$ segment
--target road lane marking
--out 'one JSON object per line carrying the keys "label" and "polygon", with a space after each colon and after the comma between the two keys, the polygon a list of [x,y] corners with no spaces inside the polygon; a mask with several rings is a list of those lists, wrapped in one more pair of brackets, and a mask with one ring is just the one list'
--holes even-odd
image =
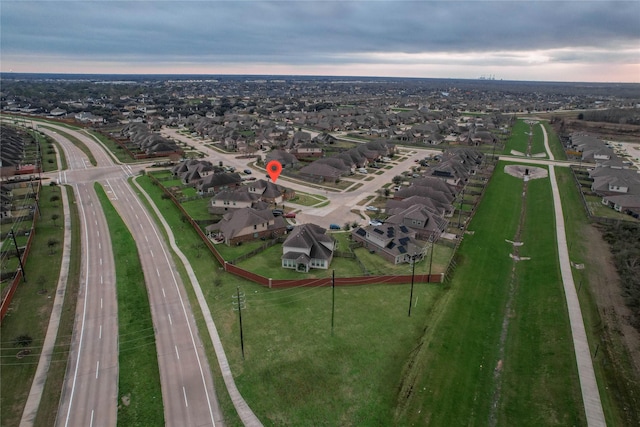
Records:
{"label": "road lane marking", "polygon": [[163,297],[166,298],[166,296],[164,288],[162,288]]}
{"label": "road lane marking", "polygon": [[99,241],[98,246],[100,250],[101,248],[101,244]]}
{"label": "road lane marking", "polygon": [[174,345],[175,350],[177,357],[178,361],[180,359],[178,350],[177,345]]}
{"label": "road lane marking", "polygon": [[100,363],[98,359],[96,367],[96,379],[98,379],[99,373],[99,367]]}
{"label": "road lane marking", "polygon": [[188,402],[186,394],[186,390],[184,386],[183,387],[183,391],[185,403],[186,407],[188,407]]}
{"label": "road lane marking", "polygon": [[172,325],[172,321],[170,313],[168,313],[168,317],[169,319],[170,325]]}
{"label": "road lane marking", "polygon": [[101,298],[100,301],[100,307],[102,310],[103,306],[103,298]]}
{"label": "road lane marking", "polygon": [[101,274],[100,279],[100,283],[103,284],[103,277]]}
{"label": "road lane marking", "polygon": [[140,220],[139,219],[138,214],[135,214],[136,219]]}
{"label": "road lane marking", "polygon": [[99,262],[100,260],[100,265],[104,264],[103,263],[103,261],[101,257],[100,259]]}
{"label": "road lane marking", "polygon": [[149,242],[148,238],[145,234],[145,239],[147,243]]}
{"label": "road lane marking", "polygon": [[158,269],[156,267],[157,276],[160,277],[160,273]]}
{"label": "road lane marking", "polygon": [[94,410],[92,410],[91,413],[90,423],[90,427],[94,426],[93,425],[94,414]]}
{"label": "road lane marking", "polygon": [[99,338],[101,341],[102,335],[102,325],[100,325],[99,330]]}
{"label": "road lane marking", "polygon": [[100,236],[100,232],[98,230],[97,232],[97,236],[99,237]]}
{"label": "road lane marking", "polygon": [[153,251],[150,249],[150,253],[153,258],[154,256]]}

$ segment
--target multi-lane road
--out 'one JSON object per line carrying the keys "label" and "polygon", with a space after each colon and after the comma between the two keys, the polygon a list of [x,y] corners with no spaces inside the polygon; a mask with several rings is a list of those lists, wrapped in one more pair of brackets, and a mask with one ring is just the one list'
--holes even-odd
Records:
{"label": "multi-lane road", "polygon": [[[86,134],[51,125],[38,128],[56,140],[63,148],[70,169],[58,174],[59,183],[71,185],[75,190],[81,225],[82,257],[82,270],[78,303],[70,357],[56,423],[59,426],[116,426],[118,399],[118,333],[115,270],[112,249],[108,227],[93,186],[96,181],[102,184],[107,194],[132,233],[137,245],[149,296],[155,333],[166,424],[178,426],[221,426],[223,422],[209,366],[184,287],[160,232],[126,180],[142,168],[115,164],[102,147]],[[65,137],[64,133],[71,134],[89,147],[97,162],[97,167],[92,167],[87,157]]]}

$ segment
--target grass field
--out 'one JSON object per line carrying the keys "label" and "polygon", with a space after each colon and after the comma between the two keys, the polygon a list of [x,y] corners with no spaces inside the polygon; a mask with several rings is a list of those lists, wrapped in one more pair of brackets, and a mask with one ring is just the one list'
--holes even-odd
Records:
{"label": "grass field", "polygon": [[[438,320],[428,325],[417,351],[407,365],[399,395],[396,423],[402,425],[488,425],[496,387],[494,376],[500,353],[500,336],[510,289],[513,263],[509,255],[512,249],[505,239],[514,239],[522,205],[522,182],[503,173],[504,162],[500,162],[483,200],[469,228],[474,234],[465,237],[457,257],[458,265],[450,284],[451,289]],[[537,369],[529,374],[521,370],[536,363],[527,346],[544,344],[545,357],[566,355],[569,342],[565,336],[555,341],[544,342],[544,336],[534,336],[533,332],[545,330],[549,320],[541,317],[551,314],[553,319],[563,319],[564,303],[549,305],[548,295],[556,295],[561,286],[552,276],[545,276],[550,288],[542,290],[532,289],[538,281],[523,273],[517,276],[519,280],[514,299],[521,312],[509,313],[512,318],[505,350],[504,375],[501,385],[502,393],[496,417],[499,425],[540,425],[561,424],[566,420],[582,420],[580,401],[575,402],[576,385],[571,379],[575,369],[566,369],[572,361],[560,360],[545,372],[545,366],[535,365]],[[527,217],[524,236],[534,235],[542,241],[535,244],[540,251],[553,252],[552,242],[553,228],[543,221],[548,218],[548,213],[539,220]],[[531,209],[550,209],[549,203],[539,203],[547,196],[535,194],[540,190],[534,189],[531,194]],[[539,406],[521,399],[519,393],[526,385],[532,388],[525,393],[542,401]],[[525,307],[527,292],[541,293],[545,298],[539,301],[529,301],[530,306]],[[560,330],[552,333],[561,336],[568,326],[556,323],[552,327]],[[554,274],[553,262],[541,260]],[[521,423],[520,420],[538,420],[534,424]],[[516,339],[521,340],[521,346],[517,346]],[[549,181],[541,181],[543,187]]]}
{"label": "grass field", "polygon": [[511,135],[509,139],[505,145],[503,152],[505,154],[511,154],[511,150],[515,150],[522,153],[526,153],[529,137],[528,133],[529,131],[529,125],[519,118],[514,125],[512,129]]}
{"label": "grass field", "polygon": [[[60,268],[63,236],[62,219],[55,222],[50,217],[54,213],[62,217],[62,208],[60,200],[51,201],[51,196],[60,194],[61,188],[57,186],[44,186],[41,191],[40,206],[42,217],[37,224],[36,232],[29,257],[25,266],[26,280],[19,285],[7,314],[2,323],[0,331],[0,366],[2,378],[0,382],[0,409],[2,416],[2,425],[18,425],[35,373],[53,304],[53,298]],[[53,365],[66,363],[66,349],[62,345],[54,354]],[[33,341],[24,347],[18,345],[13,341],[20,335],[30,336]],[[28,355],[21,358],[15,357],[20,350],[31,351]],[[47,244],[50,239],[60,243],[51,248]]]}
{"label": "grass field", "polygon": [[118,300],[119,349],[118,372],[118,397],[130,396],[130,405],[118,405],[118,425],[125,426],[164,425],[164,415],[155,341],[155,335],[144,277],[135,242],[131,234],[106,195],[102,187],[96,183],[95,188],[108,223],[112,242],[118,242],[112,246],[116,270],[116,288]]}
{"label": "grass field", "polygon": [[548,121],[543,121],[542,124],[545,128],[547,132],[548,138],[548,142],[550,149],[556,160],[567,160],[566,152],[565,152],[561,142],[555,132],[550,125]]}

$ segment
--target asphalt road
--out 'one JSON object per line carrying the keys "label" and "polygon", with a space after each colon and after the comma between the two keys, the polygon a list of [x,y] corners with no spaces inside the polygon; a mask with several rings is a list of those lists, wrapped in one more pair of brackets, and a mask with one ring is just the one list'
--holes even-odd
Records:
{"label": "asphalt road", "polygon": [[146,210],[126,182],[142,166],[115,165],[109,155],[88,135],[59,127],[58,130],[74,135],[89,147],[97,161],[97,167],[92,167],[84,154],[57,132],[39,127],[42,131],[55,138],[64,149],[70,170],[57,174],[61,184],[70,184],[75,188],[82,229],[82,277],[70,358],[64,385],[56,425],[61,426],[116,426],[118,398],[118,345],[117,303],[115,291],[115,269],[107,225],[93,187],[94,182],[100,183],[132,233],[137,245],[149,295],[156,339],[166,425],[185,426],[224,425],[217,400],[209,367],[183,285],[163,240]]}

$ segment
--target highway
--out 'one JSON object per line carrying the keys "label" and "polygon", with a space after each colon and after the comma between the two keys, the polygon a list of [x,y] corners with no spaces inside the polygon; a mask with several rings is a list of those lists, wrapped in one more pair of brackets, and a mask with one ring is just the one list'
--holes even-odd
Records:
{"label": "highway", "polygon": [[[222,426],[223,422],[209,366],[184,287],[160,232],[126,180],[140,170],[143,166],[116,165],[102,147],[86,134],[51,125],[40,126],[39,130],[54,138],[62,146],[70,169],[58,174],[59,183],[72,185],[75,190],[80,217],[82,234],[82,275],[71,351],[56,424],[60,426],[115,426],[117,421],[118,389],[118,340],[117,303],[115,289],[115,268],[107,224],[93,188],[94,181],[100,183],[130,230],[137,244],[149,296],[156,340],[166,426]],[[92,167],[87,157],[75,146],[61,135],[59,131],[72,135],[89,147],[97,162],[97,167]]]}

